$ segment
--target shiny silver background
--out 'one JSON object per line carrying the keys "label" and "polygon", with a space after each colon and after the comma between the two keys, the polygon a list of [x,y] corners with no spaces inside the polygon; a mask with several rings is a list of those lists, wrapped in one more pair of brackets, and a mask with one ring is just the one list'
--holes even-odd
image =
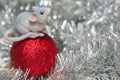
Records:
{"label": "shiny silver background", "polygon": [[[47,21],[47,25],[46,26],[49,34],[56,42],[57,43],[62,64],[65,68],[63,69],[66,71],[65,74],[61,74],[62,76],[60,77],[64,77],[68,79],[66,80],[120,80],[120,0],[43,0],[44,5],[46,5],[52,8],[52,12]],[[30,7],[41,4],[39,0],[0,0],[0,53],[0,66],[8,66],[10,62],[9,57],[9,52],[11,45],[12,44],[6,44],[2,39],[3,34],[11,27],[15,19],[15,18],[20,12],[25,11],[32,11]],[[4,68],[0,68],[1,74],[3,79],[7,79],[9,80],[7,76],[4,75],[6,74],[10,77],[16,77],[17,73],[8,71],[3,69]],[[55,80],[53,79],[48,79],[51,80]],[[18,76],[17,79],[19,78]]]}

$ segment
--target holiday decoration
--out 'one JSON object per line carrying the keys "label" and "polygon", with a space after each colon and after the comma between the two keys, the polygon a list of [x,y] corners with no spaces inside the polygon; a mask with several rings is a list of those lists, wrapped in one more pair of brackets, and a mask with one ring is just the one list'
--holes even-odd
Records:
{"label": "holiday decoration", "polygon": [[39,77],[43,75],[48,73],[51,69],[52,68],[54,68],[55,62],[55,57],[57,53],[57,49],[56,45],[52,39],[51,39],[46,33],[44,37],[30,38],[28,38],[24,40],[16,42],[13,43],[10,53],[11,62],[13,66],[17,69],[19,69],[19,68],[25,72],[26,72],[27,68],[28,69],[30,70],[29,75],[29,77],[36,77],[40,76]]}
{"label": "holiday decoration", "polygon": [[[22,12],[25,11],[32,13],[33,9],[31,8],[36,5],[43,4],[48,6],[52,8],[51,13],[47,20],[46,27],[48,31],[49,36],[53,38],[55,41],[58,47],[59,53],[58,51],[59,56],[56,60],[57,60],[55,67],[47,76],[37,78],[37,80],[120,80],[120,0],[0,0],[0,54],[0,79],[3,80],[28,80],[26,79],[28,72],[29,74],[29,70],[28,69],[24,75],[21,69],[17,69],[7,70],[12,68],[9,66],[10,62],[9,51],[11,48],[11,43],[8,43],[3,40],[2,41],[3,36],[7,30],[14,26],[11,24],[15,22],[14,21],[17,15]],[[36,78],[31,78],[31,80],[36,80]],[[64,69],[64,73],[60,71]],[[38,36],[33,34],[34,36],[32,37]],[[61,60],[58,60],[59,57]]]}
{"label": "holiday decoration", "polygon": [[28,71],[29,69],[28,77],[32,77],[36,78],[48,73],[55,65],[55,59],[57,52],[57,48],[55,42],[46,34],[42,32],[47,32],[45,27],[45,23],[47,18],[49,14],[51,9],[47,7],[41,6],[36,6],[32,8],[34,12],[23,12],[21,13],[17,16],[15,21],[13,27],[6,32],[4,36],[4,38],[12,42],[13,42],[13,44],[10,52],[10,56],[11,62],[15,69],[19,69],[20,68],[24,73]]}
{"label": "holiday decoration", "polygon": [[56,45],[52,39],[45,33],[47,33],[45,25],[46,21],[47,18],[50,13],[51,9],[48,7],[43,6],[39,5],[41,6],[34,6],[33,8],[33,12],[26,12],[28,11],[22,12],[16,17],[13,27],[10,29],[5,33],[3,38],[11,42],[13,42],[12,47],[10,51],[10,58],[12,66],[14,66],[15,69],[19,69],[23,71],[24,73],[28,72],[28,76],[26,77],[30,78],[32,77],[37,78],[42,76],[48,73],[53,67],[54,69],[56,59],[57,49]]}
{"label": "holiday decoration", "polygon": [[[39,6],[41,7],[37,6],[34,6],[33,9],[34,12],[23,12],[19,14],[16,18],[16,19],[12,28],[10,29],[5,33],[4,38],[8,40],[13,42],[15,41],[19,41],[25,39],[29,37],[34,38],[38,36],[43,36],[43,34],[39,32],[46,32],[45,23],[47,18],[50,13],[51,9],[47,7]],[[14,36],[14,37],[12,36],[16,34],[18,36]]]}

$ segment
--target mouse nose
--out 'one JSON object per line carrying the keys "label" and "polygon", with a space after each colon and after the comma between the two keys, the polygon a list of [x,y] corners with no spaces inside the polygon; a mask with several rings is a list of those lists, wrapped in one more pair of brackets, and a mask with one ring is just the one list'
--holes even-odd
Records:
{"label": "mouse nose", "polygon": [[50,14],[51,10],[51,8],[47,8],[48,16]]}

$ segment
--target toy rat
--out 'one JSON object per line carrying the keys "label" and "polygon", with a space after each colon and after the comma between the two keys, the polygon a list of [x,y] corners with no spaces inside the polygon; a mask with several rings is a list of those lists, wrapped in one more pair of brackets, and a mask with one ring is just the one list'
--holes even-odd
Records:
{"label": "toy rat", "polygon": [[[46,20],[48,16],[50,13],[51,9],[47,7],[42,7],[43,6],[39,7],[33,7],[33,11],[35,11],[31,13],[29,12],[23,12],[19,14],[16,18],[15,23],[14,21],[14,26],[5,33],[4,38],[12,42],[13,42],[12,47],[10,51],[10,56],[11,62],[15,69],[18,69],[20,67],[23,72],[26,72],[27,69],[31,69],[30,70],[28,77],[34,77],[36,78],[45,74],[46,74],[55,66],[56,58],[55,56],[57,55],[59,60],[62,65],[62,63],[59,54],[57,54],[58,52],[58,51],[57,47],[55,43],[52,39],[52,38],[47,35],[46,32],[47,32],[45,26]],[[42,36],[43,37],[38,37],[38,36]],[[64,68],[63,65],[62,68]],[[29,36],[29,40],[28,38]],[[32,39],[33,38],[35,39]]]}
{"label": "toy rat", "polygon": [[[35,11],[31,13],[29,12],[23,12],[19,14],[16,18],[15,23],[14,21],[14,26],[5,33],[4,38],[10,41],[15,42],[13,41],[18,41],[28,38],[28,37],[33,38],[40,36],[44,36],[44,34],[40,32],[46,32],[45,23],[47,18],[50,13],[51,9],[47,7],[42,7],[42,6],[40,7],[33,7],[33,11]],[[13,35],[18,35],[14,37],[13,36]]]}

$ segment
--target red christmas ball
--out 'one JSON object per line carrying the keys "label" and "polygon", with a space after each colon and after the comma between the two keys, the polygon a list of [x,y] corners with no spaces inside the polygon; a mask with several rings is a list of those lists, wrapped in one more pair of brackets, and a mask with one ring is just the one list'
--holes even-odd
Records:
{"label": "red christmas ball", "polygon": [[19,69],[19,67],[22,71],[23,69],[23,72],[26,72],[27,69],[30,69],[29,76],[27,77],[38,77],[48,73],[55,64],[55,57],[57,53],[57,49],[56,45],[52,39],[46,34],[44,35],[46,36],[34,38],[28,38],[24,40],[16,42],[13,43],[10,53],[11,62],[15,69]]}

